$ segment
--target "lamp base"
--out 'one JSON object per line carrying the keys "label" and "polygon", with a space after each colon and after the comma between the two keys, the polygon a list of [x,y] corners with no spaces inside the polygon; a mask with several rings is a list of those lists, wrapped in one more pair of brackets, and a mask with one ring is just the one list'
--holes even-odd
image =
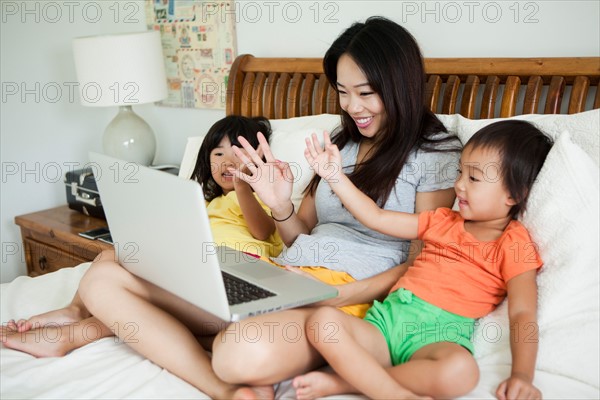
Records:
{"label": "lamp base", "polygon": [[154,159],[156,150],[156,140],[153,131],[146,121],[145,121],[133,111],[131,106],[119,106],[119,112],[106,128],[103,138],[103,146],[104,152],[108,155],[124,160],[138,163],[146,166],[151,165]]}

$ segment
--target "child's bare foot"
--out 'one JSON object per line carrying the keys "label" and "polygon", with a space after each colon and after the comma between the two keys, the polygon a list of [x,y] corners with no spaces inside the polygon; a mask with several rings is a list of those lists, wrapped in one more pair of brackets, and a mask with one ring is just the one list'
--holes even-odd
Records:
{"label": "child's bare foot", "polygon": [[330,395],[349,393],[355,393],[356,389],[339,376],[340,375],[319,371],[313,371],[295,378],[292,382],[293,387],[296,389],[296,396],[298,400],[310,400]]}
{"label": "child's bare foot", "polygon": [[238,400],[264,400],[262,399],[270,400],[274,399],[274,391],[273,386],[254,386],[250,387],[242,387],[236,390],[233,395],[231,399]]}
{"label": "child's bare foot", "polygon": [[31,329],[42,328],[48,325],[54,326],[72,324],[82,320],[90,316],[89,312],[76,305],[71,304],[61,309],[54,310],[31,317],[27,320],[23,319],[15,322],[14,320],[9,321],[7,325],[10,327],[16,327],[17,332],[24,332]]}
{"label": "child's bare foot", "polygon": [[42,328],[32,329],[20,333],[17,329],[11,329],[9,325],[0,327],[0,335],[2,342],[6,348],[12,349],[28,353],[36,357],[56,357],[63,356],[73,349],[72,342],[73,344],[72,336],[71,325],[64,325],[48,324]]}
{"label": "child's bare foot", "polygon": [[[296,394],[297,400],[311,400],[331,395],[342,394],[358,393],[357,389],[350,384],[338,375],[334,373],[323,372],[319,371],[313,371],[295,378],[291,383],[296,390]],[[409,391],[397,392],[398,399],[432,399],[429,397],[421,397]]]}

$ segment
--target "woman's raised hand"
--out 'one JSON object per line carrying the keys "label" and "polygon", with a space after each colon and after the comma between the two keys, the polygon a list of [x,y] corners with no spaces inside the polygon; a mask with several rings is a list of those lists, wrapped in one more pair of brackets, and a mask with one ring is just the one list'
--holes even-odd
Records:
{"label": "woman's raised hand", "polygon": [[306,138],[306,148],[304,152],[305,157],[309,164],[317,174],[327,181],[332,182],[337,179],[341,170],[341,156],[338,148],[334,143],[333,145],[327,132],[323,132],[324,148],[320,144],[315,133],[311,134],[311,138]]}
{"label": "woman's raised hand", "polygon": [[[259,142],[259,150],[254,149],[246,139],[242,137],[237,137],[244,150],[232,145],[233,150],[237,157],[241,160],[244,170],[231,168],[229,170],[234,176],[248,183],[259,197],[269,208],[274,209],[284,207],[289,207],[292,192],[294,177],[292,172],[287,163],[278,160],[273,156],[269,145],[263,134],[259,132],[257,135]],[[264,153],[265,161],[263,161],[260,153]],[[246,169],[249,173],[245,173]]]}

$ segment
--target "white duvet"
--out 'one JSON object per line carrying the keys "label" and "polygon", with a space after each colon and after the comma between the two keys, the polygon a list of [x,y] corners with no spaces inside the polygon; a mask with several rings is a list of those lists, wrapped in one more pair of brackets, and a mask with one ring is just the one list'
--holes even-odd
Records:
{"label": "white duvet", "polygon": [[[534,115],[514,117],[529,120],[557,140],[531,192],[527,212],[522,221],[529,231],[545,263],[538,277],[540,342],[534,383],[542,392],[545,399],[600,399],[600,310],[599,211],[600,207],[599,156],[600,109],[573,115]],[[65,357],[37,359],[27,354],[0,347],[0,398],[208,398],[203,393],[137,354],[126,345],[112,338],[107,338],[72,352]],[[35,278],[21,277],[0,287],[0,322],[27,317],[69,304],[81,277],[89,263]],[[494,312],[479,321],[474,336],[475,355],[481,370],[481,379],[477,388],[465,398],[477,399],[492,398],[499,382],[509,375],[511,361],[506,303],[502,303]],[[457,115],[441,116],[443,123],[464,142],[479,128],[496,120],[468,120]],[[327,115],[286,120],[282,130],[293,130],[289,123],[301,121],[304,125],[319,118],[330,125],[337,122]],[[276,386],[276,398],[294,399],[294,392],[288,380]],[[185,154],[197,155],[196,139]],[[302,140],[307,127],[303,125],[298,132]],[[192,161],[189,155],[182,163],[182,169]],[[290,162],[295,159],[290,155],[279,157]],[[301,163],[303,158],[300,151],[295,162]],[[288,139],[299,135],[279,135]]]}
{"label": "white duvet", "polygon": [[[50,358],[37,358],[21,352],[0,347],[0,395],[1,399],[66,398],[141,398],[145,399],[182,398],[208,398],[204,394],[182,380],[137,354],[126,345],[113,338],[106,338],[72,352],[64,357]],[[66,305],[76,290],[80,278],[90,264],[85,263],[73,268],[68,268],[35,278],[19,277],[11,283],[0,285],[0,320],[5,322],[12,318],[18,319]],[[538,370],[535,383],[542,391],[546,399],[599,399],[600,395],[598,388],[574,379]],[[466,397],[474,399],[492,398],[496,386],[509,372],[509,364],[497,363],[493,353],[479,360],[482,376],[478,388]],[[294,399],[294,392],[288,380],[276,386],[277,399]],[[336,398],[359,397],[345,395]],[[570,351],[567,349],[557,349],[557,351]]]}

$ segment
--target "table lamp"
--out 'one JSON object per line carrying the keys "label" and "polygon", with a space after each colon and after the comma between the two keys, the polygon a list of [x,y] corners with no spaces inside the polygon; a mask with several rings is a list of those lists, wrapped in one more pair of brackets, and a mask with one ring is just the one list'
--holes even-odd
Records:
{"label": "table lamp", "polygon": [[160,36],[158,30],[132,33],[82,37],[73,39],[73,49],[81,103],[85,106],[99,107],[118,106],[119,110],[116,116],[105,129],[103,140],[104,153],[113,157],[146,165],[152,165],[156,150],[156,139],[150,126],[132,110],[132,105],[155,102],[167,98],[167,83]]}

